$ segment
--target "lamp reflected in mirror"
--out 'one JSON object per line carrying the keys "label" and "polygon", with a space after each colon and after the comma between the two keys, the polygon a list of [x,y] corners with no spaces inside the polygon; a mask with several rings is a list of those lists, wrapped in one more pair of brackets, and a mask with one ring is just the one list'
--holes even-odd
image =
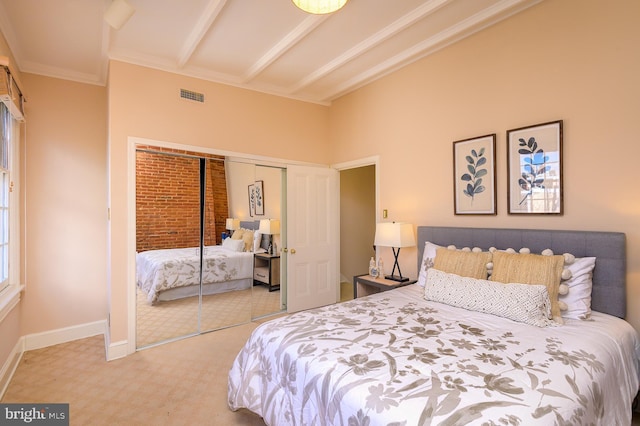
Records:
{"label": "lamp reflected in mirror", "polygon": [[240,225],[240,220],[235,218],[227,218],[225,227],[229,232],[229,236],[232,236],[235,230],[239,229]]}
{"label": "lamp reflected in mirror", "polygon": [[277,250],[273,241],[273,235],[278,235],[280,232],[280,221],[277,219],[261,219],[259,227],[259,232],[264,235],[269,235],[269,244],[268,253],[271,255],[275,255]]}

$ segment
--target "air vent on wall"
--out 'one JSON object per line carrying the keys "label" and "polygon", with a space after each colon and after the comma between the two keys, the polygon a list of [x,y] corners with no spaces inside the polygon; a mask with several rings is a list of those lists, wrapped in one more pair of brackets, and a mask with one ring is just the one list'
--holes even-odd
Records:
{"label": "air vent on wall", "polygon": [[202,103],[204,103],[204,94],[184,89],[180,89],[180,97],[184,99],[190,100]]}

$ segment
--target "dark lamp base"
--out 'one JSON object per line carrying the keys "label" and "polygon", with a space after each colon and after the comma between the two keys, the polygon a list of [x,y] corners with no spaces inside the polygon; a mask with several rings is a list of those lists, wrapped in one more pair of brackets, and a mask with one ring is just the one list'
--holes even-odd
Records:
{"label": "dark lamp base", "polygon": [[409,278],[407,277],[398,276],[394,275],[389,275],[384,277],[388,280],[390,280],[400,282],[410,281],[409,280]]}

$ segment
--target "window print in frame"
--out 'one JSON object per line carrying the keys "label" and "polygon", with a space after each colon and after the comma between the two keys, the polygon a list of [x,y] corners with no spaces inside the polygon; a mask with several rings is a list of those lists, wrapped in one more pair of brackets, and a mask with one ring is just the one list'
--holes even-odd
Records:
{"label": "window print in frame", "polygon": [[563,214],[563,187],[562,162],[563,121],[560,120],[506,131],[507,132],[508,203],[508,214]]}
{"label": "window print in frame", "polygon": [[483,215],[497,215],[495,148],[496,140],[496,134],[491,134],[474,138],[457,141],[453,142],[454,174],[454,211],[456,215],[470,214]]}

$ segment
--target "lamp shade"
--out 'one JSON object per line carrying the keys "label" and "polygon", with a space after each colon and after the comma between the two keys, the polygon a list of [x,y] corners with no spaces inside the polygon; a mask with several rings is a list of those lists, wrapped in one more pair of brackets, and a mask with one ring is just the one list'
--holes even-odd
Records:
{"label": "lamp shade", "polygon": [[374,245],[378,246],[399,248],[404,247],[411,247],[416,245],[415,237],[412,224],[399,222],[384,222],[376,224],[376,229]]}
{"label": "lamp shade", "polygon": [[340,9],[346,4],[347,0],[292,0],[295,5],[302,10],[308,13],[317,14],[326,14],[334,12]]}
{"label": "lamp shade", "polygon": [[226,221],[226,229],[229,230],[235,230],[239,229],[240,225],[240,223],[239,219],[231,218],[227,218]]}
{"label": "lamp shade", "polygon": [[117,30],[121,29],[124,25],[131,17],[135,13],[135,9],[129,4],[127,0],[113,0],[107,9],[104,15],[104,19],[110,26]]}
{"label": "lamp shade", "polygon": [[280,233],[280,221],[277,219],[260,219],[259,232],[262,234],[271,235],[275,235]]}

